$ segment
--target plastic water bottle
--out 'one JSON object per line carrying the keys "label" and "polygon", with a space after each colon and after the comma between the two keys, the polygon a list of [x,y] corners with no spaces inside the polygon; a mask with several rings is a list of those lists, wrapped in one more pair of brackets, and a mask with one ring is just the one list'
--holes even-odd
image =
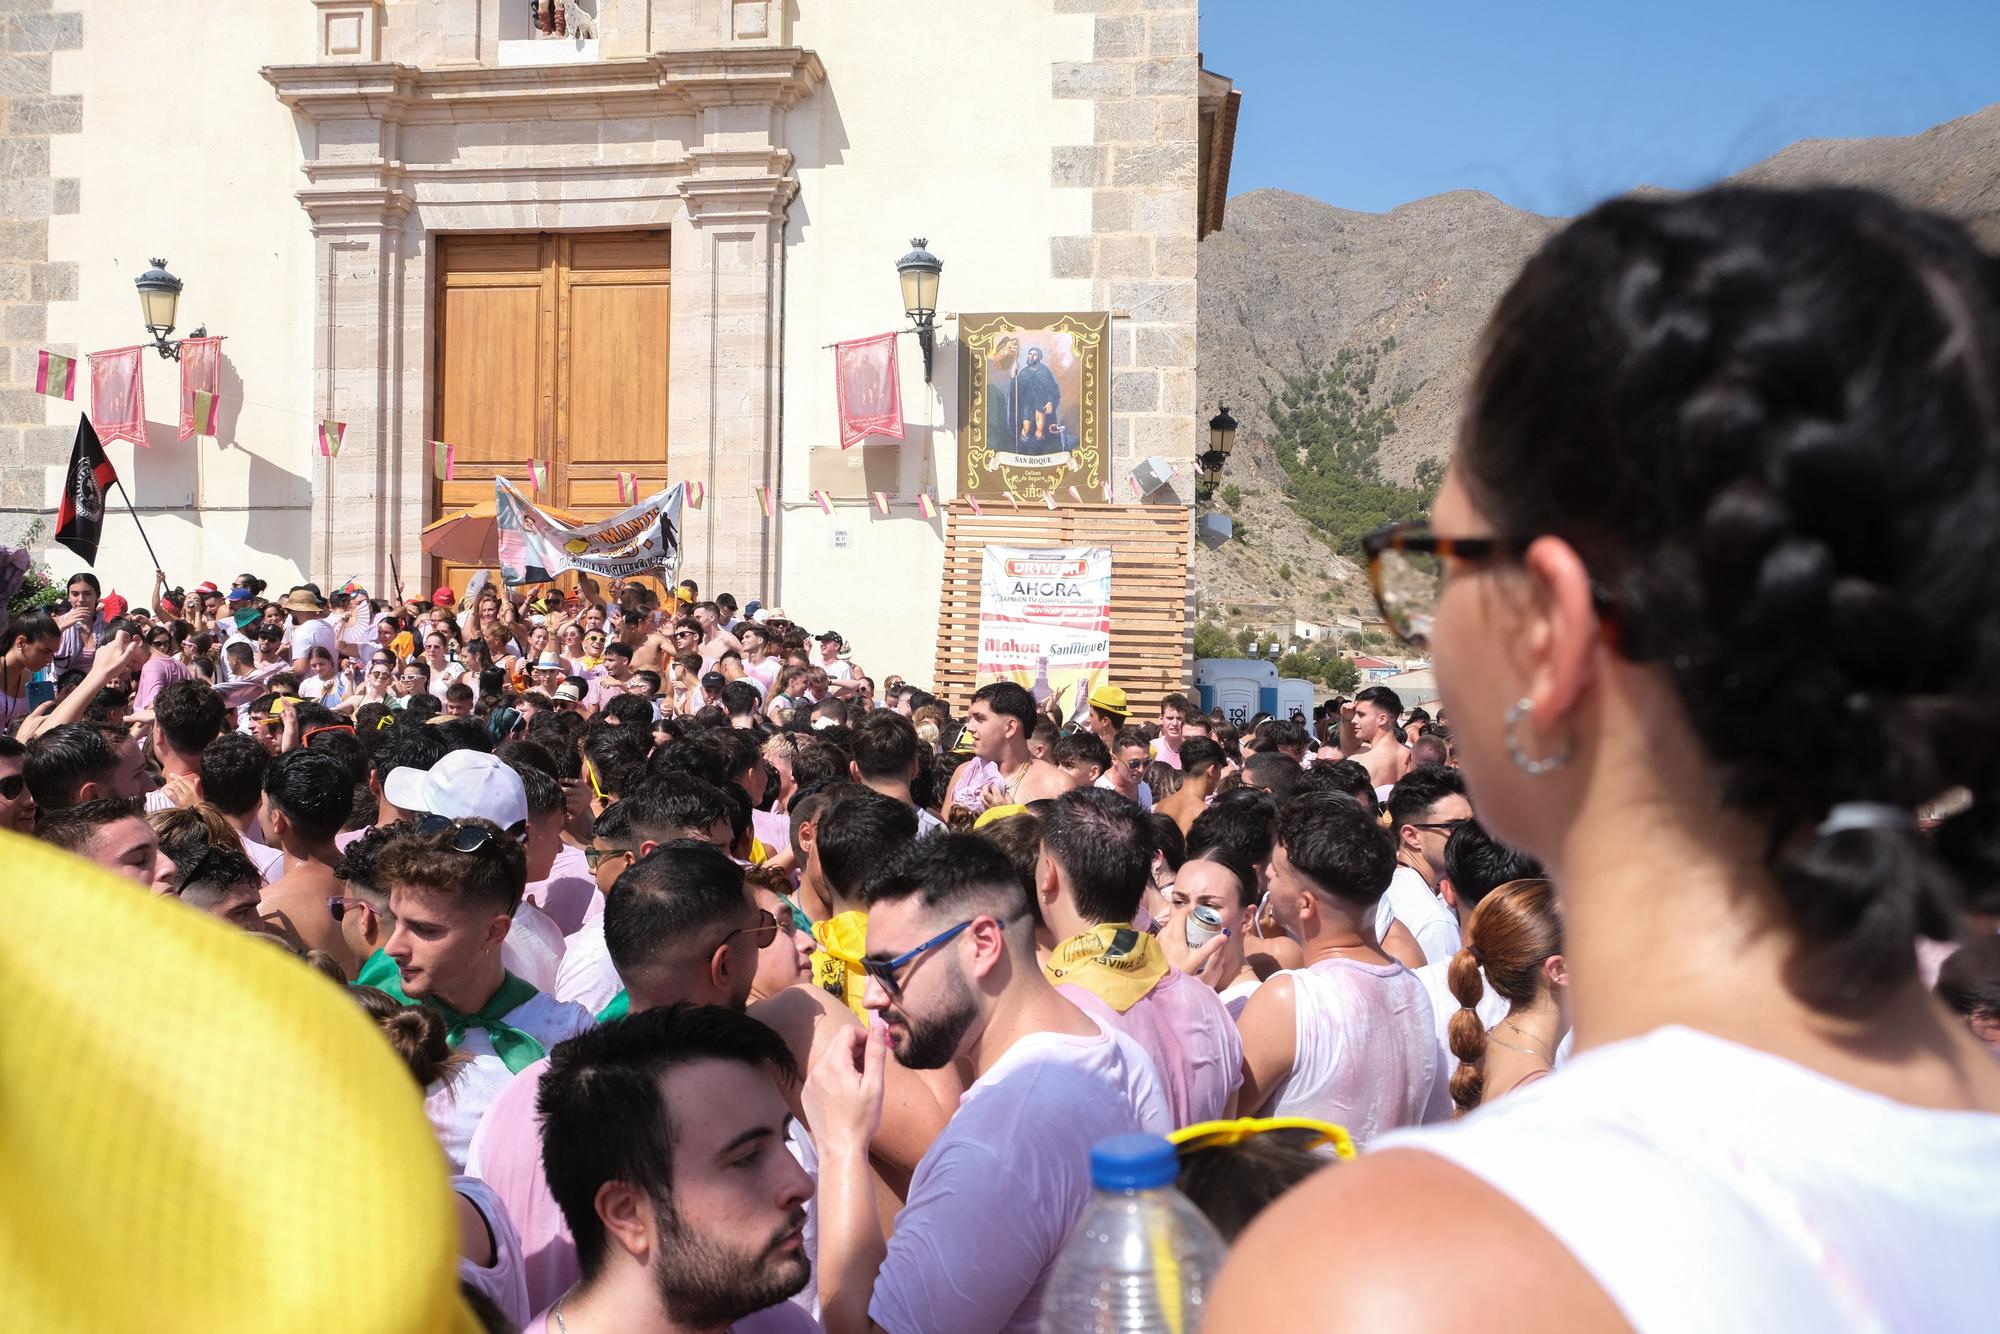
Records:
{"label": "plastic water bottle", "polygon": [[1226,1244],[1195,1206],[1174,1187],[1179,1163],[1170,1142],[1155,1135],[1132,1134],[1101,1141],[1091,1151],[1091,1169],[1096,1198],[1070,1235],[1051,1270],[1042,1300],[1040,1334],[1199,1334],[1208,1290],[1227,1253]]}

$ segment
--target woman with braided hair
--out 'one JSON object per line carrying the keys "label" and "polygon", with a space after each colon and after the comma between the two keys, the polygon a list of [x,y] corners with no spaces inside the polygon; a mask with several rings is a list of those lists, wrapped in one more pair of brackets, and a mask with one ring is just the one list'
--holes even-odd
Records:
{"label": "woman with braided hair", "polygon": [[[1209,1334],[1297,1326],[1301,1298],[1314,1326],[1460,1330],[1470,1309],[1487,1330],[1991,1330],[2000,1298],[2000,1063],[1921,985],[1915,942],[1953,934],[1959,911],[2000,904],[2000,267],[1955,224],[1862,191],[1724,189],[1606,203],[1553,235],[1504,296],[1484,337],[1457,447],[1428,524],[1387,528],[1364,543],[1384,616],[1405,639],[1428,646],[1481,823],[1545,865],[1560,890],[1577,1055],[1535,1089],[1454,1122],[1382,1138],[1366,1158],[1304,1184],[1258,1219],[1213,1291]],[[1912,812],[1952,787],[1972,793],[1970,806],[1927,837]],[[1326,1229],[1353,1219],[1338,1267],[1323,1264]],[[1288,1292],[1257,1281],[1274,1264],[1304,1277]]]}
{"label": "woman with braided hair", "polygon": [[[1569,1030],[1567,969],[1563,954],[1561,907],[1551,881],[1525,878],[1500,886],[1479,902],[1468,925],[1465,945],[1449,961],[1449,985],[1460,1008],[1449,1019],[1449,1046],[1457,1065],[1450,1079],[1450,1095],[1459,1115],[1546,1077],[1554,1071],[1558,1047]],[[1489,1031],[1477,1009],[1489,988],[1508,1002],[1509,1010]]]}

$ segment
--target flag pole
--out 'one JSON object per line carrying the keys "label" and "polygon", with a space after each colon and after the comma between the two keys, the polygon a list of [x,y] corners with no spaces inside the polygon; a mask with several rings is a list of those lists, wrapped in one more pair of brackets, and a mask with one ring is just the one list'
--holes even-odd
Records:
{"label": "flag pole", "polygon": [[164,576],[164,570],[145,532],[128,494],[121,482],[114,477],[113,485],[117,486],[129,512],[133,517],[143,542],[155,566],[156,572]]}
{"label": "flag pole", "polygon": [[395,555],[390,551],[389,558],[397,603],[401,604],[404,600],[403,591]]}

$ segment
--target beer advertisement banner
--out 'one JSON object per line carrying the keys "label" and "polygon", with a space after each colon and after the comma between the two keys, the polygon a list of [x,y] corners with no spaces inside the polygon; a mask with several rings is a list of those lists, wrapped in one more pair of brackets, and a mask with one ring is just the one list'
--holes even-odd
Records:
{"label": "beer advertisement banner", "polygon": [[506,585],[544,583],[571,569],[611,578],[671,572],[678,566],[684,484],[648,496],[610,518],[575,524],[560,521],[531,502],[505,477],[495,477],[495,508],[499,565]]}
{"label": "beer advertisement banner", "polygon": [[1030,689],[1039,710],[1057,696],[1067,717],[1109,670],[1112,556],[1108,547],[1020,548],[989,545],[983,549],[977,681],[981,685],[997,680],[1012,680]]}

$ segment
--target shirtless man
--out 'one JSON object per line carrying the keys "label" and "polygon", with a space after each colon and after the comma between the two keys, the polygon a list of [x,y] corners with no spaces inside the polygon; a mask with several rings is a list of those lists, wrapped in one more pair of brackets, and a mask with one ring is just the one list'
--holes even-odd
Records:
{"label": "shirtless man", "polygon": [[1177,755],[1184,776],[1181,787],[1172,795],[1157,802],[1153,810],[1171,818],[1185,835],[1206,806],[1221,777],[1225,764],[1225,757],[1219,745],[1204,737],[1188,737],[1183,740]]}
{"label": "shirtless man", "polygon": [[1075,780],[1057,765],[1031,757],[1027,743],[1036,719],[1033,697],[1026,689],[1011,681],[989,683],[973,694],[965,726],[973,733],[976,755],[997,767],[1000,778],[987,784],[983,793],[985,808],[1055,797],[1076,787]]}
{"label": "shirtless man", "polygon": [[261,823],[271,846],[284,852],[284,874],[263,889],[259,908],[267,928],[297,948],[322,950],[333,956],[350,979],[362,964],[332,914],[327,902],[348,892],[337,874],[343,858],[334,841],[352,810],[352,787],[339,763],[323,753],[301,749],[283,753],[266,769]]}
{"label": "shirtless man", "polygon": [[1402,709],[1398,696],[1386,686],[1371,686],[1359,692],[1351,704],[1342,706],[1339,733],[1341,755],[1359,762],[1369,773],[1380,793],[1400,780],[1411,768],[1409,749],[1397,738],[1396,725]]}

